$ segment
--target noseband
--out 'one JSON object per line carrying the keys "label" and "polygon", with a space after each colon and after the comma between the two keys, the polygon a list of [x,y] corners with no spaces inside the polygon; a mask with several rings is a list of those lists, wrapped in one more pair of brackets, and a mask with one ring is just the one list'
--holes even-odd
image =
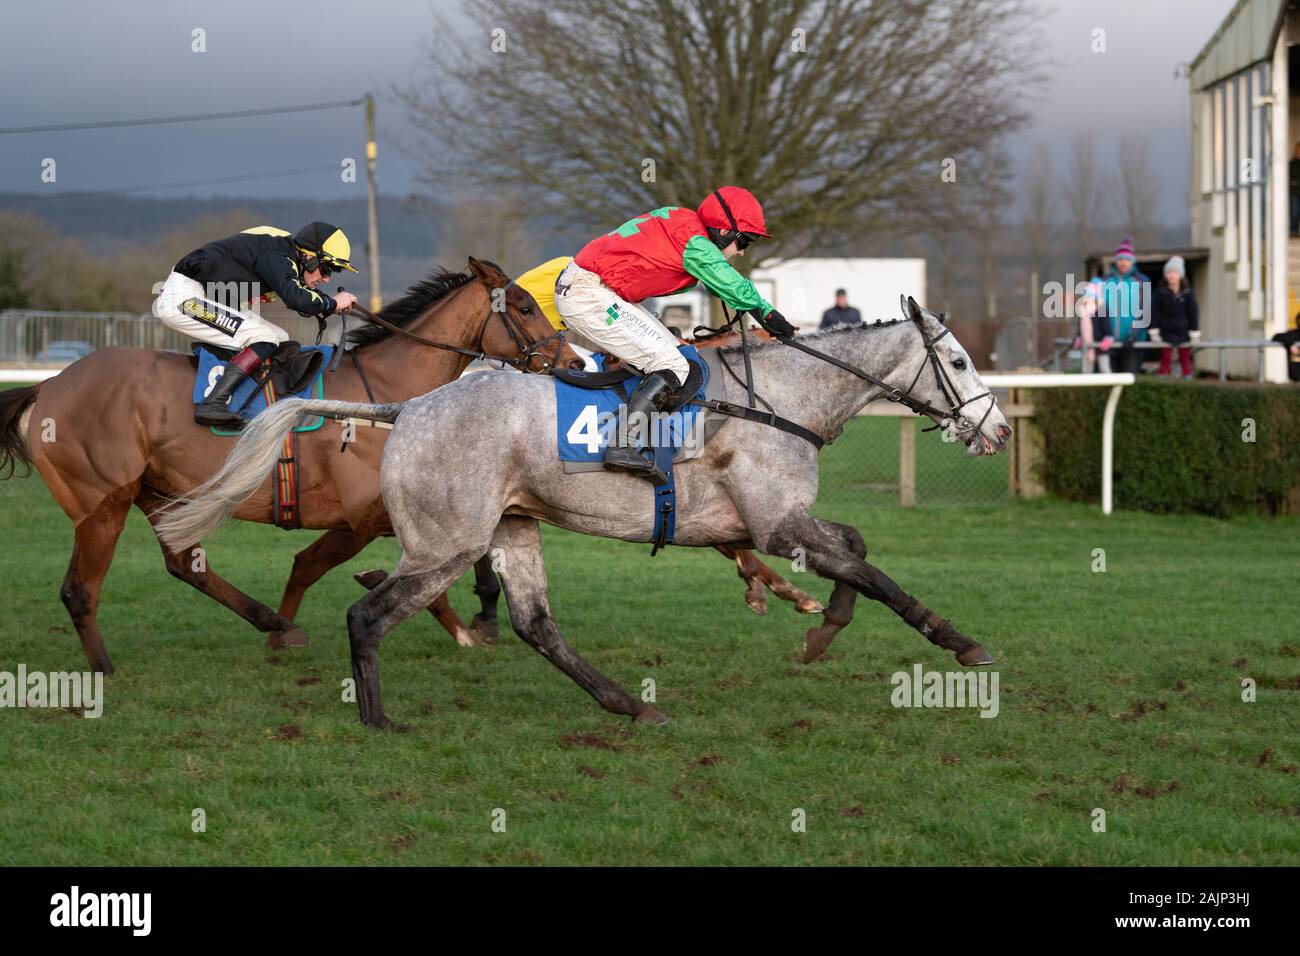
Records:
{"label": "noseband", "polygon": [[[966,405],[985,397],[991,397],[991,390],[962,400],[937,354],[936,344],[952,331],[946,327],[938,336],[930,339],[921,323],[915,322],[921,335],[927,354],[905,393],[898,393],[896,389],[891,390],[900,397],[887,396],[893,401],[900,401],[922,414],[948,420],[956,424],[964,418],[960,412]],[[934,371],[936,384],[949,406],[948,415],[926,403],[923,410],[918,407],[922,404],[911,398],[911,393],[928,363]],[[978,433],[996,404],[994,397],[978,423],[956,431],[958,436]],[[941,426],[937,423],[932,427],[922,431],[933,431]]]}

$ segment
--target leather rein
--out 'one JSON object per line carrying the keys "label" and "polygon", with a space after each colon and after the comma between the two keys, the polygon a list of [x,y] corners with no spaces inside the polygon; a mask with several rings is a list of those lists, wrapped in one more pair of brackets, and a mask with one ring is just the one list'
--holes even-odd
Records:
{"label": "leather rein", "polygon": [[[348,310],[389,331],[423,345],[449,351],[479,360],[499,362],[522,370],[538,373],[547,372],[554,367],[564,346],[564,335],[559,330],[536,342],[529,342],[526,329],[507,309],[499,310],[489,307],[478,332],[477,340],[481,345],[488,324],[494,314],[499,315],[505,329],[518,349],[521,357],[512,357],[489,355],[482,350],[478,351],[426,338],[390,322],[357,304]],[[543,346],[555,341],[555,353],[548,359],[541,351]],[[541,364],[537,366],[530,364],[537,358]],[[446,303],[445,299],[435,309]]]}
{"label": "leather rein", "polygon": [[[932,419],[936,424],[922,431],[932,431],[941,427],[943,421],[957,423],[962,420],[961,410],[966,406],[985,397],[991,397],[991,390],[962,399],[937,354],[936,344],[952,331],[945,327],[942,333],[931,338],[918,320],[911,319],[921,335],[926,355],[906,391],[893,386],[855,366],[804,344],[789,336],[771,336],[776,340],[843,370],[879,388],[883,393],[872,401],[882,398],[902,405],[915,413]],[[912,396],[912,392],[928,363],[934,371],[936,383],[949,406],[947,411]],[[995,397],[978,422],[956,431],[957,436],[974,435],[981,428],[996,404]],[[743,318],[743,312],[728,316],[724,330]],[[761,420],[775,416],[770,412],[771,406],[764,400],[769,409],[768,416],[737,416]],[[742,332],[742,348],[748,349]],[[752,397],[752,384],[748,384],[750,391]]]}

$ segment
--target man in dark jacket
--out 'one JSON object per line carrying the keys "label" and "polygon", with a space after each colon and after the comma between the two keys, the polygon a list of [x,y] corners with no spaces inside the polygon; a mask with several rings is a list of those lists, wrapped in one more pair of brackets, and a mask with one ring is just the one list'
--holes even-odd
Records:
{"label": "man in dark jacket", "polygon": [[315,289],[335,271],[358,271],[350,265],[350,243],[340,228],[316,220],[294,234],[269,226],[260,226],[205,245],[184,256],[174,267],[154,304],[154,314],[168,326],[195,339],[236,353],[226,364],[224,373],[195,411],[196,423],[224,428],[239,428],[243,417],[227,406],[232,393],[288,337],[287,333],[261,316],[257,305],[278,296],[291,310],[321,319],[356,305],[356,297],[346,291],[333,297]]}
{"label": "man in dark jacket", "polygon": [[1199,337],[1199,318],[1197,301],[1194,292],[1187,283],[1185,265],[1182,256],[1173,256],[1164,266],[1164,280],[1153,295],[1153,327],[1159,331],[1161,340],[1167,347],[1160,352],[1159,375],[1171,375],[1173,350],[1177,348],[1182,376],[1187,379],[1193,378],[1193,369],[1190,342]]}
{"label": "man in dark jacket", "polygon": [[849,306],[845,289],[841,288],[836,290],[835,297],[835,305],[831,308],[824,311],[819,328],[824,330],[842,324],[859,324],[861,320],[860,311],[856,308]]}

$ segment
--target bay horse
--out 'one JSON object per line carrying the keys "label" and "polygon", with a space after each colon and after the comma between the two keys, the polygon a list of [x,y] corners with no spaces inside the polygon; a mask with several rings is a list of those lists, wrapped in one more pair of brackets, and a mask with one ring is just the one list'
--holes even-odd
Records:
{"label": "bay horse", "polygon": [[[60,505],[76,525],[74,552],[60,592],[93,669],[113,673],[96,620],[99,594],[132,502],[149,516],[178,488],[196,485],[220,456],[226,440],[185,422],[189,405],[175,402],[178,394],[189,396],[194,370],[190,357],[175,353],[116,348],[96,351],[41,385],[0,392],[0,466],[34,462]],[[556,363],[579,369],[584,362],[549,326],[533,299],[491,263],[470,258],[468,273],[436,272],[380,312],[379,317],[411,333],[462,350],[424,348],[376,325],[349,334],[354,351],[326,375],[326,394],[353,399],[410,399],[461,376],[476,353],[539,372]],[[390,534],[378,488],[379,460],[386,432],[363,427],[345,447],[335,432],[322,429],[299,436],[299,462],[305,481],[300,491],[304,527],[330,529],[297,555],[276,612],[230,585],[205,562],[196,566],[190,549],[162,550],[168,572],[215,599],[267,634],[268,648],[305,645],[307,635],[292,622],[308,589],[329,571],[358,554],[378,536]],[[495,640],[498,582],[486,558],[474,567],[481,609],[468,629],[442,594],[428,608],[460,646]],[[820,605],[746,551],[718,548],[733,561],[747,586],[745,602],[758,613],[765,613],[764,586],[808,614],[821,610]],[[260,523],[274,523],[270,482],[235,517]],[[52,422],[54,442],[31,443],[31,423]],[[503,289],[501,322],[493,321],[487,296]],[[355,576],[366,587],[374,587],[385,573],[372,571]],[[551,340],[557,344],[550,359],[539,350]],[[122,388],[106,388],[104,382],[121,380]]]}
{"label": "bay horse", "polygon": [[[156,527],[155,514],[166,501],[206,480],[232,442],[194,424],[190,400],[196,371],[192,357],[174,352],[112,347],[96,350],[38,386],[0,392],[0,464],[33,463],[75,528],[73,553],[60,592],[92,668],[108,674],[114,671],[96,619],[100,592],[131,505],[139,507]],[[513,284],[495,264],[470,258],[467,273],[436,272],[378,314],[408,332],[461,350],[412,346],[405,337],[376,326],[352,332],[353,352],[325,377],[327,394],[356,401],[405,399],[445,384],[461,375],[476,353],[540,371],[557,363],[581,369],[584,360],[556,333],[528,293]],[[206,559],[195,561],[198,541],[162,550],[168,572],[227,607],[268,636],[268,646],[302,645],[307,636],[292,623],[305,590],[328,570],[353,557],[378,536],[391,533],[376,479],[386,431],[358,427],[342,454],[340,432],[325,428],[299,434],[301,526],[329,531],[297,556],[278,613],[221,579]],[[236,518],[261,523],[274,523],[274,493],[269,479],[239,508]],[[474,641],[459,619],[443,621],[462,643]],[[493,290],[506,290],[495,303]]]}
{"label": "bay horse", "polygon": [[[663,723],[668,718],[597,671],[563,639],[551,611],[538,522],[586,534],[646,543],[652,538],[654,489],[638,477],[608,472],[566,474],[556,455],[554,434],[535,425],[556,407],[553,384],[535,377],[488,373],[469,377],[406,403],[359,405],[345,402],[287,400],[252,422],[214,477],[170,508],[157,528],[163,540],[176,545],[203,537],[220,525],[265,478],[284,435],[300,415],[354,416],[395,423],[381,463],[381,494],[403,554],[392,574],[349,609],[347,619],[360,719],[374,728],[392,727],[382,708],[377,657],[382,636],[435,598],[491,548],[496,553],[513,628],[519,636],[588,692],[606,710],[645,723]],[[982,647],[866,561],[867,547],[857,528],[810,515],[817,494],[819,444],[838,435],[847,421],[872,399],[887,398],[931,419],[972,455],[992,455],[1007,448],[1012,432],[969,356],[939,319],[907,298],[901,322],[850,327],[757,346],[752,351],[752,385],[792,430],[743,419],[728,422],[707,445],[702,456],[678,466],[676,545],[749,547],[784,558],[804,557],[808,568],[835,583],[823,626],[807,632],[804,658],[816,657],[850,621],[858,593],[881,603],[964,666],[991,664],[994,658]],[[452,458],[438,453],[449,441],[465,453]]]}

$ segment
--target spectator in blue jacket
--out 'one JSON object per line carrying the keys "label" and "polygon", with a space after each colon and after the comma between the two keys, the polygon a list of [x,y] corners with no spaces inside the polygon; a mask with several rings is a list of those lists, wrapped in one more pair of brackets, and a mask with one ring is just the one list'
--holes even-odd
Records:
{"label": "spectator in blue jacket", "polygon": [[1116,372],[1138,372],[1141,365],[1141,351],[1134,343],[1148,340],[1147,328],[1150,323],[1150,279],[1137,269],[1132,237],[1125,237],[1116,249],[1112,266],[1104,279],[1105,300],[1104,305],[1116,345],[1112,352],[1112,364]]}

